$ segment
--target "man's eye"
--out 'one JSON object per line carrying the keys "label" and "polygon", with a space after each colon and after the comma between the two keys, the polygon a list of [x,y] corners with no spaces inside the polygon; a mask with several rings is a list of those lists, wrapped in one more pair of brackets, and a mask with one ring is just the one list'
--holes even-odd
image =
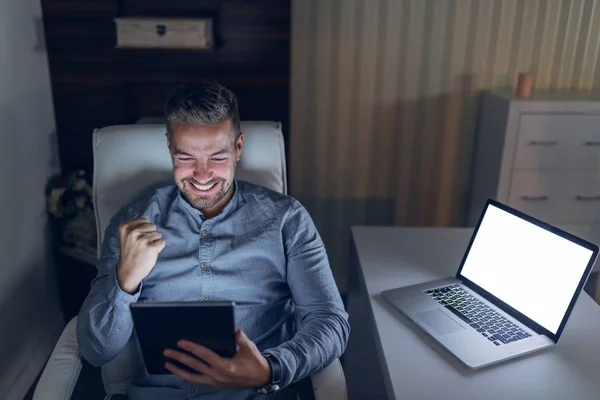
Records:
{"label": "man's eye", "polygon": [[182,161],[189,161],[193,159],[190,157],[179,157],[179,160]]}
{"label": "man's eye", "polygon": [[226,160],[226,158],[213,158],[213,161],[218,162],[222,162]]}

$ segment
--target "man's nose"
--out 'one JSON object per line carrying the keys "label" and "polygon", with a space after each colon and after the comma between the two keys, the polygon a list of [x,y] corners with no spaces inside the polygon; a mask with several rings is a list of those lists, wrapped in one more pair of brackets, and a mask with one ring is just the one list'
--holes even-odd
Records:
{"label": "man's nose", "polygon": [[203,184],[209,182],[212,177],[212,171],[206,164],[202,163],[197,163],[196,167],[194,170],[194,179],[199,183]]}

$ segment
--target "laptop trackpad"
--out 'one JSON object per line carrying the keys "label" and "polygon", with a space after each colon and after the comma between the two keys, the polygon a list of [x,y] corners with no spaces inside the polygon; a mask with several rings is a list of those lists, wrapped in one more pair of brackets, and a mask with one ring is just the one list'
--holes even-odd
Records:
{"label": "laptop trackpad", "polygon": [[440,308],[416,313],[415,316],[438,334],[443,335],[455,332],[464,329],[460,324],[455,321],[449,316],[445,314]]}

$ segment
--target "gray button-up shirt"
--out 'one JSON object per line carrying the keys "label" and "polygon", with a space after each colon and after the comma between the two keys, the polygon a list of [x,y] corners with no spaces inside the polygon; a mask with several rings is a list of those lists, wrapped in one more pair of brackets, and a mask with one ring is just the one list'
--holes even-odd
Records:
{"label": "gray button-up shirt", "polygon": [[[177,301],[230,300],[236,303],[236,326],[242,328],[264,355],[269,354],[281,375],[279,386],[283,388],[323,369],[345,351],[350,328],[339,293],[333,278],[324,246],[307,211],[294,198],[242,181],[235,181],[235,194],[220,214],[208,220],[184,199],[175,184],[159,188],[117,212],[106,230],[97,267],[98,273],[79,314],[77,335],[82,354],[92,365],[101,366],[116,357],[132,336],[133,323],[128,303],[148,301]],[[121,223],[139,217],[145,217],[155,224],[167,243],[154,268],[143,281],[137,293],[130,295],[121,290],[116,281],[116,265],[120,254],[118,228]],[[146,373],[142,363],[137,360],[138,369],[129,393],[131,399],[184,399],[196,397],[215,399],[239,399],[254,395],[252,390],[219,390],[187,382],[173,375],[152,376]]]}

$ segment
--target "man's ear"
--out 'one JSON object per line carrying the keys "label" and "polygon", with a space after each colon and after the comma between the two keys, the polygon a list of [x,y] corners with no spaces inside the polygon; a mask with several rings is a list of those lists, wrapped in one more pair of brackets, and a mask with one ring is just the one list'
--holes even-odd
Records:
{"label": "man's ear", "polygon": [[171,151],[171,143],[170,136],[168,132],[165,132],[165,136],[167,141],[167,145],[169,150],[170,153]]}
{"label": "man's ear", "polygon": [[236,161],[239,161],[240,159],[243,147],[244,137],[243,133],[240,133],[237,140],[236,141]]}

